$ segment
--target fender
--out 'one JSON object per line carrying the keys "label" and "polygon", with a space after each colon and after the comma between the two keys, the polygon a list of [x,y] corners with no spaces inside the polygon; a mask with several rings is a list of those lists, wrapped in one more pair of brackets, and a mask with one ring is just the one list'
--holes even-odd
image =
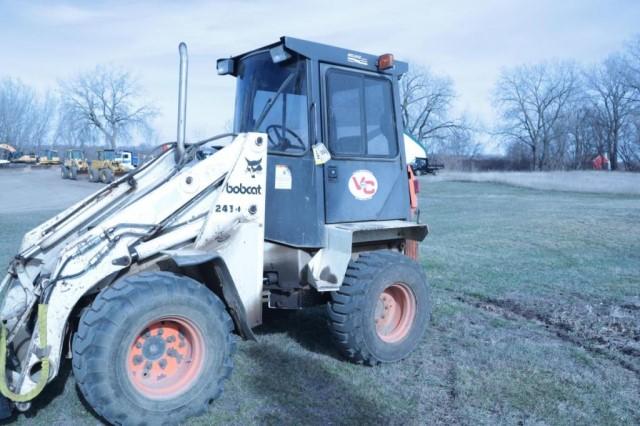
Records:
{"label": "fender", "polygon": [[[252,330],[248,320],[245,307],[241,299],[234,281],[223,257],[217,251],[209,252],[197,250],[187,250],[165,251],[161,252],[169,257],[179,269],[197,268],[204,282],[209,286],[214,286],[214,291],[219,289],[221,291],[223,300],[227,307],[231,315],[240,336],[247,340],[258,341]],[[218,282],[211,282],[212,273],[218,278]]]}

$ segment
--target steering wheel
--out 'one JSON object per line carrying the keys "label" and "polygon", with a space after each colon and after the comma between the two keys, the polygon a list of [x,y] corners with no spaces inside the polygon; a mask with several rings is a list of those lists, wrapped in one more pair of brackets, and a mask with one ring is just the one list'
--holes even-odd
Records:
{"label": "steering wheel", "polygon": [[[277,124],[271,124],[266,129],[266,133],[268,137],[268,142],[270,147],[281,151],[285,151],[291,149],[304,151],[306,148],[304,141],[292,130]],[[291,141],[287,136],[288,133],[292,136]]]}

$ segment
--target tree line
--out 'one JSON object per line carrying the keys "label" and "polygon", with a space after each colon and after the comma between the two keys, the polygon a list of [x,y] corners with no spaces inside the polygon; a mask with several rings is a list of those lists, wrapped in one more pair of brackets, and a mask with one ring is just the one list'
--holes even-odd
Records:
{"label": "tree line", "polygon": [[425,145],[432,154],[473,157],[481,151],[477,139],[482,132],[501,142],[507,158],[532,170],[571,169],[592,168],[592,162],[598,155],[608,158],[612,169],[640,170],[640,35],[618,51],[610,55],[601,62],[590,66],[582,66],[570,61],[551,61],[503,69],[494,88],[492,101],[498,118],[495,126],[489,130],[472,124],[466,116],[452,118],[451,108],[456,96],[451,79],[438,76],[425,69],[413,69],[401,82],[401,102],[405,129]]}
{"label": "tree line", "polygon": [[92,70],[79,74],[68,80],[59,81],[57,90],[48,92],[43,96],[39,96],[34,89],[24,84],[19,80],[10,78],[0,79],[0,142],[14,146],[18,150],[39,149],[44,145],[52,145],[82,147],[101,144],[114,149],[119,145],[129,144],[136,133],[148,136],[152,133],[151,121],[157,114],[157,110],[146,100],[140,84],[129,72],[113,67],[99,66]]}

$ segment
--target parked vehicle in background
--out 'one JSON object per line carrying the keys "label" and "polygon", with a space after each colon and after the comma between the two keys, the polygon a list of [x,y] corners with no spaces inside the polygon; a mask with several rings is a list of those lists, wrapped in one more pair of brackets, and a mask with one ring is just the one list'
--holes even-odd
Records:
{"label": "parked vehicle in background", "polygon": [[134,154],[129,151],[116,151],[116,161],[118,161],[126,171],[130,171],[134,169],[137,165],[138,158],[136,154],[134,163]]}
{"label": "parked vehicle in background", "polygon": [[92,182],[96,182],[109,183],[113,182],[115,177],[127,173],[135,168],[132,163],[132,153],[129,151],[117,151],[110,149],[98,151],[98,158],[92,161],[89,170],[89,180]]}
{"label": "parked vehicle in background", "polygon": [[431,174],[436,175],[438,171],[444,168],[443,164],[431,164],[428,157],[420,158],[419,156],[411,165],[412,168],[415,174],[418,175]]}
{"label": "parked vehicle in background", "polygon": [[88,173],[89,165],[85,153],[79,149],[70,149],[65,152],[64,161],[61,167],[61,177],[64,179],[69,179],[76,180],[78,174]]}
{"label": "parked vehicle in background", "polygon": [[16,152],[13,156],[11,161],[12,163],[29,164],[36,164],[38,159],[35,153],[35,152],[26,153],[26,154],[22,152]]}
{"label": "parked vehicle in background", "polygon": [[53,165],[57,165],[62,164],[57,150],[45,149],[38,157],[36,162],[40,165],[46,166]]}
{"label": "parked vehicle in background", "polygon": [[8,165],[10,162],[13,155],[16,151],[16,149],[12,146],[8,144],[0,144],[0,166]]}

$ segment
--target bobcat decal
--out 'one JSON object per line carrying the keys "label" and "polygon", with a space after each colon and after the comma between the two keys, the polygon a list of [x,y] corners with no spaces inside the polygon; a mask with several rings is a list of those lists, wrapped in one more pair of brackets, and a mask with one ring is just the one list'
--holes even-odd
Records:
{"label": "bobcat decal", "polygon": [[262,158],[252,161],[245,158],[247,165],[246,171],[250,174],[252,178],[255,178],[257,172],[263,171],[261,163],[262,162]]}

